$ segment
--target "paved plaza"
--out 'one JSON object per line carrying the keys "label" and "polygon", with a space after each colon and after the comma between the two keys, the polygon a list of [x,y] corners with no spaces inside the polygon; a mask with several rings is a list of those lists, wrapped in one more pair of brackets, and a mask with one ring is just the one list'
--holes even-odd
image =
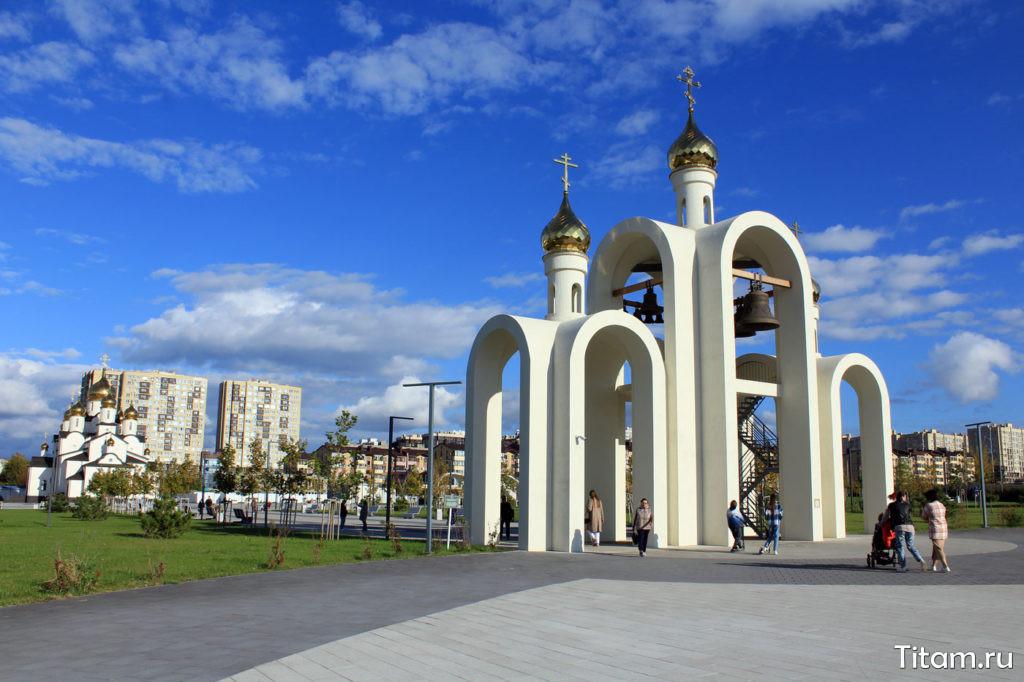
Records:
{"label": "paved plaza", "polygon": [[[913,679],[1020,679],[1024,658],[1024,635],[1019,625],[1024,596],[1024,530],[996,529],[954,533],[949,542],[950,575],[866,568],[867,536],[822,543],[783,543],[779,556],[757,556],[754,542],[743,555],[715,549],[653,550],[641,560],[628,545],[604,547],[581,555],[511,552],[332,566],[223,578],[0,609],[0,654],[4,679],[275,679],[603,679],[723,677],[745,679],[861,679],[891,676]],[[957,661],[951,655],[972,652],[980,665],[991,651],[990,670],[924,670],[915,654],[923,650],[931,661]],[[1013,654],[1013,669],[997,668]]]}

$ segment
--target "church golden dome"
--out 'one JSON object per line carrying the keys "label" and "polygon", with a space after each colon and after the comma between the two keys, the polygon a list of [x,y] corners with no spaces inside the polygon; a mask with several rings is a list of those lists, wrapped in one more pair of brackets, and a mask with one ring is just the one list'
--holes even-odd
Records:
{"label": "church golden dome", "polygon": [[87,397],[89,401],[98,400],[102,400],[111,394],[111,387],[104,374],[101,378],[90,387]]}
{"label": "church golden dome", "polygon": [[590,234],[588,229],[573,212],[568,199],[568,192],[564,192],[561,206],[554,217],[543,230],[541,236],[542,247],[546,253],[559,250],[573,250],[586,253],[590,245]]}
{"label": "church golden dome", "polygon": [[132,404],[123,412],[123,420],[138,420],[138,413],[136,409]]}
{"label": "church golden dome", "polygon": [[716,168],[718,161],[718,151],[714,142],[700,131],[695,122],[692,111],[688,115],[688,121],[683,132],[675,141],[668,150],[668,164],[672,172],[682,168],[699,167]]}
{"label": "church golden dome", "polygon": [[86,412],[85,409],[81,403],[81,401],[77,401],[71,407],[68,411],[69,416],[85,416]]}
{"label": "church golden dome", "polygon": [[117,401],[113,394],[109,393],[103,397],[101,403],[101,407],[106,408],[111,408],[116,407]]}

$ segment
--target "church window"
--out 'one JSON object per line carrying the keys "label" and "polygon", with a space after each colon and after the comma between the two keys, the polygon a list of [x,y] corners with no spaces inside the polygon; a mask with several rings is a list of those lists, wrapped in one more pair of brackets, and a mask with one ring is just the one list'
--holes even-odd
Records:
{"label": "church window", "polygon": [[572,312],[577,313],[582,313],[582,287],[578,284],[573,284],[572,289]]}
{"label": "church window", "polygon": [[711,208],[710,197],[705,196],[703,200],[704,216],[704,224],[712,224]]}

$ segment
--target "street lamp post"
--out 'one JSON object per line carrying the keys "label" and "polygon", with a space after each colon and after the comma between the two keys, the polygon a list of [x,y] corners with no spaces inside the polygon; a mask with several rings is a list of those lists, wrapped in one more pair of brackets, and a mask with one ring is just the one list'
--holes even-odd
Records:
{"label": "street lamp post", "polygon": [[434,405],[435,387],[439,385],[452,385],[461,384],[461,381],[438,381],[436,382],[426,382],[403,385],[407,387],[429,386],[429,392],[428,431],[429,435],[428,464],[427,500],[428,510],[426,528],[426,546],[425,550],[428,555],[432,550],[432,529],[433,495],[434,447]]}
{"label": "street lamp post", "polygon": [[966,425],[967,428],[976,427],[977,431],[979,447],[981,489],[983,517],[983,527],[988,529],[987,500],[985,481],[984,441],[983,441],[980,427],[987,424],[991,424],[991,421],[985,421]]}
{"label": "street lamp post", "polygon": [[390,522],[392,501],[392,466],[394,431],[394,420],[398,419],[407,420],[415,419],[411,417],[395,416],[389,416],[389,434],[386,477],[386,518],[385,533],[386,537],[390,537],[390,530],[391,526]]}

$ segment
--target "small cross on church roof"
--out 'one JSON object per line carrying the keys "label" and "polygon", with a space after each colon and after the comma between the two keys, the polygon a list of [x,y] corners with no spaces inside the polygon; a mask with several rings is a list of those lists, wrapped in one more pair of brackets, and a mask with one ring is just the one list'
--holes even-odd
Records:
{"label": "small cross on church roof", "polygon": [[564,187],[564,193],[568,194],[570,183],[568,179],[568,167],[578,168],[578,164],[570,163],[571,159],[566,152],[558,159],[553,159],[554,162],[564,166],[562,180]]}

